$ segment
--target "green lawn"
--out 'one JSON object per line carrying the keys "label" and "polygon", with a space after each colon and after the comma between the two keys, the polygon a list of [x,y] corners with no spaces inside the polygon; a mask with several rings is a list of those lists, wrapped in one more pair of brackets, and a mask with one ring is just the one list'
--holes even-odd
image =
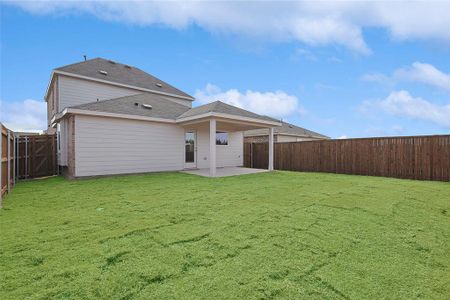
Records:
{"label": "green lawn", "polygon": [[176,173],[170,173],[70,181],[60,177],[19,183],[4,201],[4,208],[0,213],[0,299],[81,299],[305,299],[412,299],[450,299],[450,183],[402,180],[383,178],[310,173],[276,172],[215,179]]}

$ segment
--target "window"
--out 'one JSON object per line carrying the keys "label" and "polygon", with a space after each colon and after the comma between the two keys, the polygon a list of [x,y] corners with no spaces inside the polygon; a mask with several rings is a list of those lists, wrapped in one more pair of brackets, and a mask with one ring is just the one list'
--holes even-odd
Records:
{"label": "window", "polygon": [[216,145],[228,145],[228,133],[226,132],[216,131]]}

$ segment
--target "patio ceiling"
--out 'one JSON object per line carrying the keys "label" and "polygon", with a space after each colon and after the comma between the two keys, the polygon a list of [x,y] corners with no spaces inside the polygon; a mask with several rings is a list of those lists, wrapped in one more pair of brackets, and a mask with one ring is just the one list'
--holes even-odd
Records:
{"label": "patio ceiling", "polygon": [[[276,126],[278,126],[277,123],[271,122],[263,122],[256,120],[245,120],[226,118],[221,118],[215,117],[216,123],[216,129],[219,131],[235,132],[240,131],[245,131],[255,129],[270,128]],[[187,129],[208,129],[210,124],[210,119],[214,117],[200,118],[202,119],[193,120],[186,122],[180,123],[178,124],[182,126]]]}

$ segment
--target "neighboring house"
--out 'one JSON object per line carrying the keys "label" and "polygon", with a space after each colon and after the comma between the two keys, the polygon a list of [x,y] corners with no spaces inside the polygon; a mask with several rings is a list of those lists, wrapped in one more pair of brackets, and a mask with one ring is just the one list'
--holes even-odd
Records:
{"label": "neighboring house", "polygon": [[[286,122],[282,122],[282,126],[274,128],[274,142],[295,142],[316,140],[325,139],[329,139],[329,137],[306,129],[297,126]],[[244,131],[244,141],[250,143],[263,143],[268,142],[269,138],[269,129],[255,129],[255,130]]]}
{"label": "neighboring house", "polygon": [[[198,107],[192,108],[193,97],[137,68],[101,58],[96,58],[53,70],[45,97],[48,108],[48,131],[56,130],[58,139],[58,162],[67,176],[73,177],[180,170],[194,168],[209,168],[211,176],[215,176],[216,167],[243,166],[243,130],[270,128],[270,132],[281,123],[277,120],[241,109],[218,101]],[[269,155],[269,169],[273,169],[273,142]]]}
{"label": "neighboring house", "polygon": [[15,130],[14,135],[17,136],[36,136],[41,134],[42,133],[36,132],[16,132]]}

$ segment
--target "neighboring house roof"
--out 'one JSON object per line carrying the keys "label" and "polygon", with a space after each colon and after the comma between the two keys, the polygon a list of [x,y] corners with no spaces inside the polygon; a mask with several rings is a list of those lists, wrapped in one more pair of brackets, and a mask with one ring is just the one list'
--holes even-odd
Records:
{"label": "neighboring house roof", "polygon": [[[329,139],[329,137],[307,129],[299,127],[295,125],[285,122],[281,122],[282,126],[274,128],[274,134],[287,135],[303,137],[319,138],[324,139]],[[254,130],[249,130],[244,132],[244,137],[257,136],[268,135],[268,129],[256,129]]]}
{"label": "neighboring house roof", "polygon": [[179,118],[185,118],[197,116],[202,115],[208,113],[212,113],[227,114],[232,115],[249,118],[252,118],[265,121],[276,122],[280,122],[280,121],[272,118],[254,113],[219,101],[214,102],[199,106],[191,109],[182,114]]}
{"label": "neighboring house roof", "polygon": [[[179,116],[190,109],[190,108],[184,105],[165,99],[158,95],[149,93],[144,93],[142,94],[132,95],[108,100],[104,100],[70,107],[70,108],[84,110],[121,114],[134,115],[157,118],[170,119],[174,120]],[[151,105],[151,109],[144,107],[142,104]]]}
{"label": "neighboring house roof", "polygon": [[80,105],[68,107],[68,109],[127,115],[162,119],[177,120],[193,117],[201,117],[206,114],[213,113],[249,118],[267,122],[274,122],[279,123],[279,121],[266,116],[259,115],[218,101],[192,108],[167,99],[162,96],[150,93],[144,93],[142,94],[132,95],[113,99],[98,101]]}
{"label": "neighboring house roof", "polygon": [[194,98],[186,93],[151,75],[135,67],[108,60],[101,58],[95,58],[89,60],[57,68],[55,70],[88,77],[95,79],[104,80],[109,82],[122,84],[150,90],[189,98],[194,101]]}

